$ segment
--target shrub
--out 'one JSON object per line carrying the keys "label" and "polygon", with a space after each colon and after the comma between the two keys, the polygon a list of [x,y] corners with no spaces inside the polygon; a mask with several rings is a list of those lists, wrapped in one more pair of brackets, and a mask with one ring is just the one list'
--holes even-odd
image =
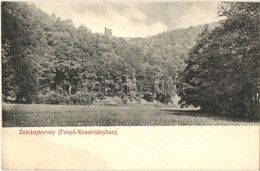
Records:
{"label": "shrub", "polygon": [[172,102],[172,98],[171,100],[172,95],[169,93],[165,93],[159,92],[158,94],[157,92],[156,99],[157,100],[162,103],[166,104]]}
{"label": "shrub", "polygon": [[154,94],[150,93],[146,93],[145,95],[144,93],[143,99],[149,102],[153,102],[154,101],[156,96]]}
{"label": "shrub", "polygon": [[92,104],[95,97],[94,97],[90,94],[89,94],[78,92],[74,94],[60,94],[56,92],[52,91],[52,92],[44,94],[39,93],[37,96],[36,103],[41,104],[50,104],[73,105],[87,105]]}

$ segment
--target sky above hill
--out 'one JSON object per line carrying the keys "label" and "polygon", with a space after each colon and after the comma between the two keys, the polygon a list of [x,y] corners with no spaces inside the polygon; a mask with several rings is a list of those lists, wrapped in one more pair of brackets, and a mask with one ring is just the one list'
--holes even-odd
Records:
{"label": "sky above hill", "polygon": [[34,2],[35,6],[50,14],[54,13],[57,17],[61,17],[63,19],[71,19],[76,27],[83,25],[92,30],[92,32],[103,33],[105,27],[112,29],[114,36],[123,37],[145,37],[154,35],[164,31],[177,29],[180,28],[186,28],[197,25],[219,21],[218,12],[218,5],[221,3],[217,1],[211,1],[189,2],[187,1],[169,2],[141,1],[143,2],[131,1],[124,2],[114,1],[83,1],[58,2],[60,1],[52,2],[48,2]]}

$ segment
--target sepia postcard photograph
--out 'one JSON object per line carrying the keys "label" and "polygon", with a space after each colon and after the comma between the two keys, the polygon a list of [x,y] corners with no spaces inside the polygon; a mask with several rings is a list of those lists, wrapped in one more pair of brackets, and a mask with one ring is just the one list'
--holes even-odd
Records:
{"label": "sepia postcard photograph", "polygon": [[[1,49],[2,149],[2,169],[235,169],[259,169],[260,80],[260,2],[184,1],[97,1],[1,1]],[[231,161],[234,156],[237,163]],[[123,156],[116,156],[114,151]],[[47,162],[40,162],[43,157]],[[63,162],[57,159],[62,158]]]}

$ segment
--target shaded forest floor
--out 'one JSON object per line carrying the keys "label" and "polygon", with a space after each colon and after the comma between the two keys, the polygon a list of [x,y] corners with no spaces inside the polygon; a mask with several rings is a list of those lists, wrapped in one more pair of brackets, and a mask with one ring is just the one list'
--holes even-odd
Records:
{"label": "shaded forest floor", "polygon": [[165,107],[143,106],[92,106],[60,105],[19,104],[2,104],[2,115],[3,127],[45,127],[68,126],[167,126],[190,125],[258,125],[260,122],[252,122],[241,119],[235,119],[226,117],[212,116],[206,114],[202,114],[193,109],[177,109]]}

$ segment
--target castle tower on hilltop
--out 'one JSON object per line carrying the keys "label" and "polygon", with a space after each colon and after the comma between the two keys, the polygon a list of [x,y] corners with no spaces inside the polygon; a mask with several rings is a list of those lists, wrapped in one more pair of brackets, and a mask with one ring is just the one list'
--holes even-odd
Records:
{"label": "castle tower on hilltop", "polygon": [[108,29],[106,26],[105,29],[104,35],[105,35],[111,38],[112,36],[112,29]]}

